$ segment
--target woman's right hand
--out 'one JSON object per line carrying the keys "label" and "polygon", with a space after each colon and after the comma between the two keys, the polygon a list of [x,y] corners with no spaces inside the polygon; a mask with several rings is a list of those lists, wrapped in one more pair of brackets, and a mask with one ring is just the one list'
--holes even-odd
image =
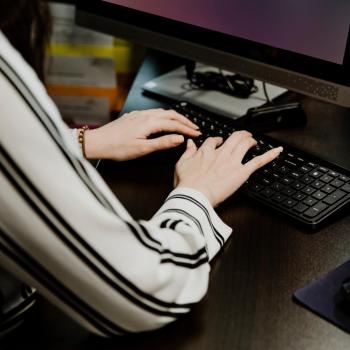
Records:
{"label": "woman's right hand", "polygon": [[249,149],[257,144],[250,133],[246,131],[240,131],[232,134],[224,143],[221,137],[208,138],[198,150],[192,140],[188,140],[187,146],[186,150],[176,165],[174,183],[175,187],[185,187],[194,189],[201,192],[207,197],[211,204],[215,207],[234,193],[240,186],[244,184],[253,172],[275,159],[283,151],[282,147],[276,148],[254,158],[245,164],[242,164],[242,160]]}

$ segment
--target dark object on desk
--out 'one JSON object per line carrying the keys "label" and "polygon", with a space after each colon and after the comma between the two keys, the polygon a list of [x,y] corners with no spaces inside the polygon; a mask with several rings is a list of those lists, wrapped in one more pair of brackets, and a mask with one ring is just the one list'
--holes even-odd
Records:
{"label": "dark object on desk", "polygon": [[[350,277],[348,277],[342,282],[341,286],[340,291],[343,298],[343,303],[347,310],[350,310]],[[349,273],[350,275],[350,270]]]}
{"label": "dark object on desk", "polygon": [[349,285],[350,265],[350,261],[348,261],[307,286],[296,291],[294,295],[297,301],[307,308],[346,331],[350,333],[350,310],[349,299],[345,300],[343,288],[346,287],[346,298],[350,297]]}
{"label": "dark object on desk", "polygon": [[36,293],[34,289],[21,282],[5,271],[0,268],[0,338],[2,337],[23,323],[25,316],[34,304],[36,300]]}
{"label": "dark object on desk", "polygon": [[[350,203],[350,171],[301,151],[265,135],[254,134],[254,138],[258,141],[258,145],[250,150],[243,161],[243,163],[273,148],[280,146],[284,146],[284,152],[274,161],[252,175],[242,189],[245,194],[267,206],[276,210],[302,223],[314,228],[329,217],[338,212]],[[215,115],[205,110],[185,102],[181,102],[175,105],[175,109],[195,123],[201,128],[202,134],[196,141],[199,146],[208,136],[220,136],[226,139],[235,131],[242,129],[237,123],[227,118]]]}
{"label": "dark object on desk", "polygon": [[258,88],[254,83],[253,79],[244,77],[238,74],[225,75],[224,73],[219,73],[210,71],[208,72],[194,72],[190,79],[190,83],[192,87],[201,89],[206,90],[214,90],[222,92],[236,97],[243,98],[248,98],[252,94],[256,92]]}
{"label": "dark object on desk", "polygon": [[236,97],[243,98],[248,98],[252,94],[258,91],[257,87],[254,83],[254,79],[249,78],[238,74],[225,74],[220,68],[218,72],[211,71],[203,72],[196,72],[196,62],[191,60],[187,61],[185,66],[186,70],[186,76],[189,81],[191,86],[196,89],[210,90],[214,90],[222,92]]}
{"label": "dark object on desk", "polygon": [[237,120],[238,125],[243,129],[247,129],[256,132],[267,132],[284,128],[297,127],[305,126],[307,122],[307,117],[300,103],[289,103],[287,104],[275,104],[267,106],[252,108],[247,111],[247,115],[242,117]]}

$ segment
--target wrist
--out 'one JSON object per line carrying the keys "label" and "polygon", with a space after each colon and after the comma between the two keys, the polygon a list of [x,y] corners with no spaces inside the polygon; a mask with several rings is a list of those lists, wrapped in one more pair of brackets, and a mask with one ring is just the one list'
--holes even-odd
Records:
{"label": "wrist", "polygon": [[206,197],[208,201],[212,207],[216,207],[218,203],[216,203],[212,194],[210,190],[209,190],[204,187],[197,185],[189,184],[183,183],[185,182],[181,182],[175,187],[178,188],[187,188],[199,192]]}
{"label": "wrist", "polygon": [[104,158],[100,156],[102,153],[99,148],[101,144],[98,140],[98,136],[97,129],[93,129],[95,130],[86,130],[84,134],[84,154],[86,159],[91,160]]}

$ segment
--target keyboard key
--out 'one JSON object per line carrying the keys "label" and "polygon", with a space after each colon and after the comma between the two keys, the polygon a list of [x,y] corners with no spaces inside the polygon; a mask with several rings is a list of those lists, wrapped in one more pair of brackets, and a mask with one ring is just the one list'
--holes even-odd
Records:
{"label": "keyboard key", "polygon": [[265,188],[264,190],[259,193],[262,194],[264,197],[269,198],[275,194],[275,190],[274,192],[273,190],[269,188]]}
{"label": "keyboard key", "polygon": [[291,185],[294,189],[299,190],[303,188],[304,186],[305,188],[305,185],[298,181],[295,182]]}
{"label": "keyboard key", "polygon": [[261,171],[263,175],[267,176],[267,177],[271,175],[271,171],[270,170],[266,168],[262,168]]}
{"label": "keyboard key", "polygon": [[273,200],[279,203],[285,200],[287,197],[281,194],[275,194],[272,198]]}
{"label": "keyboard key", "polygon": [[277,168],[277,171],[281,173],[281,174],[285,174],[289,172],[290,170],[289,168],[285,166],[280,166],[282,167]]}
{"label": "keyboard key", "polygon": [[296,171],[292,171],[289,175],[294,178],[297,179],[301,177],[302,175],[302,174]]}
{"label": "keyboard key", "polygon": [[324,173],[321,172],[317,170],[315,170],[310,173],[310,174],[312,177],[317,178],[321,177]]}
{"label": "keyboard key", "polygon": [[296,162],[289,159],[285,159],[284,161],[286,165],[292,168],[296,168],[297,167],[297,163]]}
{"label": "keyboard key", "polygon": [[314,180],[315,179],[307,175],[303,176],[305,177],[302,177],[301,181],[305,183],[305,184],[309,184],[313,182]]}
{"label": "keyboard key", "polygon": [[255,184],[250,185],[250,189],[251,189],[256,192],[257,192],[263,189],[263,186],[259,184],[255,183]]}
{"label": "keyboard key", "polygon": [[321,181],[317,180],[315,181],[311,184],[313,187],[318,189],[324,186],[326,184]]}
{"label": "keyboard key", "polygon": [[266,178],[261,178],[260,183],[267,186],[271,184],[272,183],[271,180],[270,180]]}
{"label": "keyboard key", "polygon": [[327,205],[321,202],[320,202],[305,212],[304,215],[311,218],[316,216],[320,213],[327,208]]}
{"label": "keyboard key", "polygon": [[324,167],[320,166],[318,168],[319,171],[326,173],[330,170]]}
{"label": "keyboard key", "polygon": [[301,203],[297,204],[297,205],[293,207],[293,210],[299,213],[302,213],[309,208],[309,207]]}
{"label": "keyboard key", "polygon": [[288,185],[292,184],[294,180],[292,178],[288,177],[283,177],[285,178],[282,178],[281,182],[286,185]]}
{"label": "keyboard key", "polygon": [[348,193],[350,193],[350,184],[348,184],[350,183],[346,184],[340,188],[342,189],[342,190]]}
{"label": "keyboard key", "polygon": [[276,170],[280,167],[279,166],[276,161],[273,161],[267,165],[267,168],[274,171],[278,171]]}
{"label": "keyboard key", "polygon": [[273,180],[277,180],[281,179],[281,175],[276,173],[271,173],[271,178],[275,179]]}
{"label": "keyboard key", "polygon": [[323,187],[322,190],[323,191],[327,193],[332,193],[335,189],[335,188],[329,185],[327,185]]}
{"label": "keyboard key", "polygon": [[272,187],[273,189],[278,192],[283,190],[285,187],[285,186],[280,183],[276,182],[272,185]]}
{"label": "keyboard key", "polygon": [[301,191],[304,193],[308,195],[310,195],[316,191],[314,188],[308,186],[306,187]]}
{"label": "keyboard key", "polygon": [[260,155],[261,154],[265,152],[265,148],[263,148],[257,145],[257,146],[254,147],[254,151]]}
{"label": "keyboard key", "polygon": [[330,171],[329,174],[330,175],[334,177],[338,177],[339,175],[340,174],[334,171]]}
{"label": "keyboard key", "polygon": [[299,168],[301,172],[306,173],[307,173],[312,170],[311,169],[311,168],[304,165]]}
{"label": "keyboard key", "polygon": [[338,179],[336,179],[334,180],[329,184],[337,188],[342,187],[340,186],[344,185],[344,182]]}
{"label": "keyboard key", "polygon": [[324,199],[322,198],[326,197],[326,194],[325,193],[321,191],[318,191],[312,195],[313,197],[319,200]]}
{"label": "keyboard key", "polygon": [[333,180],[335,179],[327,174],[324,175],[319,179],[326,183],[328,183],[332,181]]}
{"label": "keyboard key", "polygon": [[283,204],[284,206],[290,208],[297,204],[298,203],[294,200],[292,199],[288,199],[284,201]]}
{"label": "keyboard key", "polygon": [[307,162],[307,165],[311,167],[312,168],[316,168],[318,165],[315,163],[311,162]]}
{"label": "keyboard key", "polygon": [[293,194],[297,191],[289,187],[287,187],[283,189],[282,193],[288,196],[294,195]]}
{"label": "keyboard key", "polygon": [[306,195],[300,192],[296,193],[294,196],[293,194],[293,198],[299,201],[302,201],[305,197],[306,199]]}
{"label": "keyboard key", "polygon": [[338,178],[342,181],[347,182],[350,180],[350,178],[344,175],[342,175]]}
{"label": "keyboard key", "polygon": [[314,198],[310,197],[309,197],[307,198],[302,202],[306,205],[311,206],[312,206],[318,202],[319,201]]}
{"label": "keyboard key", "polygon": [[346,195],[346,193],[340,190],[338,190],[334,192],[326,197],[324,200],[327,204],[333,204],[342,198]]}

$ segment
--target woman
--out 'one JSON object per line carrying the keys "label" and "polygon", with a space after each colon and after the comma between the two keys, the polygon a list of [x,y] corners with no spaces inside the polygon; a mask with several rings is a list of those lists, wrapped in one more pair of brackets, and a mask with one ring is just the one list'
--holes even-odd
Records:
{"label": "woman", "polygon": [[[213,209],[237,190],[255,170],[277,157],[282,149],[274,149],[242,165],[244,154],[257,143],[249,132],[235,132],[224,144],[221,138],[208,138],[198,150],[192,140],[188,141],[186,150],[176,165],[174,189],[158,212],[148,221],[135,221],[109,189],[96,171],[84,158],[75,133],[70,132],[61,120],[59,113],[46,92],[39,78],[43,78],[43,55],[48,33],[46,5],[39,0],[2,0],[0,7],[0,170],[0,264],[29,284],[90,330],[100,335],[109,336],[156,329],[187,313],[206,293],[210,268],[209,263],[231,234],[231,228],[222,222]],[[196,125],[175,112],[156,109],[130,113],[98,129],[79,133],[84,139],[84,151],[88,159],[107,158],[119,161],[136,158],[155,151],[174,147],[185,141],[183,135],[193,138],[200,134]],[[169,135],[149,140],[149,135],[163,131]]]}

